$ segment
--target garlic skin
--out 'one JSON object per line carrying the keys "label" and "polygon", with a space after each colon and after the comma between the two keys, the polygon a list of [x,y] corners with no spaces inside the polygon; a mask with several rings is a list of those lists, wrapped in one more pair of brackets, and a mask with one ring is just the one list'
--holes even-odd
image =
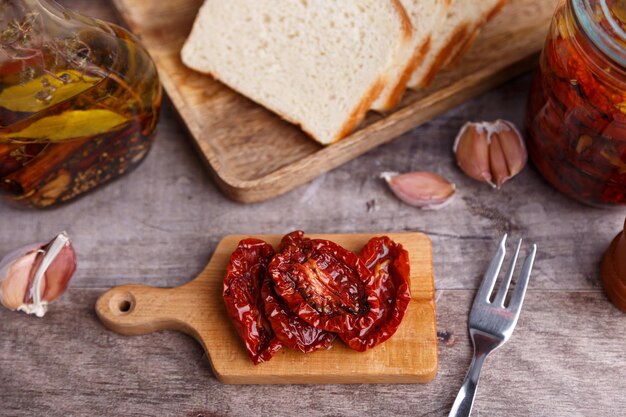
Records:
{"label": "garlic skin", "polygon": [[12,311],[21,311],[41,317],[45,315],[48,304],[61,296],[66,289],[76,269],[76,255],[72,245],[67,235],[63,232],[49,243],[42,245],[38,244],[19,249],[6,256],[0,263],[0,303]]}
{"label": "garlic skin", "polygon": [[522,135],[513,123],[503,120],[498,120],[494,122],[466,123],[457,136],[453,148],[459,166],[468,176],[481,182],[485,182],[494,188],[500,188],[506,182],[521,172],[527,164],[528,156],[526,147]]}
{"label": "garlic skin", "polygon": [[456,186],[452,183],[444,178],[436,174],[428,172],[414,172],[402,174],[391,172],[386,172],[380,175],[386,180],[392,191],[399,199],[408,204],[415,207],[426,210],[437,210],[446,206],[452,202],[456,193]]}

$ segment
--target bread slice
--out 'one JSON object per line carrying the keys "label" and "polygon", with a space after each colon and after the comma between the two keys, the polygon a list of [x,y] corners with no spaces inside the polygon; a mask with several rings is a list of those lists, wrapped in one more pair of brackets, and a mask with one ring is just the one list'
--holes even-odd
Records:
{"label": "bread slice", "polygon": [[330,144],[349,134],[362,119],[388,81],[390,69],[410,44],[412,37],[412,28],[399,0],[205,0],[181,53],[183,62],[190,68],[209,74],[289,121],[299,125],[316,140],[323,144]]}
{"label": "bread slice", "polygon": [[442,67],[449,63],[463,52],[464,46],[471,42],[472,36],[487,20],[497,10],[501,7],[505,0],[483,0],[479,2],[474,0],[452,0],[445,22],[437,27],[432,36],[433,41],[429,52],[420,66],[414,71],[407,86],[414,89],[427,87],[433,80]]}
{"label": "bread slice", "polygon": [[485,9],[485,12],[473,23],[473,27],[469,32],[468,36],[459,43],[456,49],[448,58],[444,64],[446,68],[452,67],[458,64],[464,55],[471,47],[480,34],[483,28],[491,19],[495,17],[504,6],[508,0],[499,0],[493,1],[493,0],[485,3],[485,8],[492,7],[489,10]]}
{"label": "bread slice", "polygon": [[413,27],[413,36],[411,44],[411,48],[407,48],[406,53],[399,57],[399,62],[393,68],[390,80],[379,97],[375,102],[372,108],[377,111],[386,111],[394,107],[399,103],[406,88],[411,75],[422,61],[430,48],[432,31],[435,27],[443,22],[446,16],[451,0],[401,0]]}

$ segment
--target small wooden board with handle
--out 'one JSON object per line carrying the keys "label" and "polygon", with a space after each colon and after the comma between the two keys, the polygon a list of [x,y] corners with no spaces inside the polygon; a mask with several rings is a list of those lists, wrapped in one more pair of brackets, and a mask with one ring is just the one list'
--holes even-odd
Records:
{"label": "small wooden board with handle", "polygon": [[[372,383],[422,383],[431,381],[436,376],[438,361],[431,240],[426,235],[418,233],[391,233],[386,235],[404,246],[410,255],[412,301],[404,319],[395,335],[383,344],[362,353],[351,350],[339,340],[334,342],[332,349],[307,354],[283,348],[268,362],[255,366],[248,357],[243,344],[230,321],[222,298],[223,280],[227,264],[239,241],[248,236],[227,236],[219,244],[205,270],[194,280],[180,287],[169,289],[137,285],[125,285],[111,289],[97,300],[96,311],[103,324],[112,330],[125,335],[139,335],[164,330],[176,330],[191,335],[199,341],[205,349],[215,375],[220,381],[230,384],[303,384]],[[384,234],[336,234],[332,235],[306,235],[313,238],[329,239],[357,253],[369,239]],[[282,236],[276,235],[255,236],[277,247]]]}

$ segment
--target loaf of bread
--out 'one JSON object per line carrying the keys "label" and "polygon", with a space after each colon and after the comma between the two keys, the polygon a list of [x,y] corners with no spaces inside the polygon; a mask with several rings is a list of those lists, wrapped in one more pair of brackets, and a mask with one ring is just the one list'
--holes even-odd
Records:
{"label": "loaf of bread", "polygon": [[296,124],[322,144],[330,144],[349,134],[362,119],[390,80],[394,68],[412,46],[412,26],[399,0],[227,0],[206,0],[199,12],[191,33],[182,50],[182,60],[188,67],[209,74],[289,121]]}
{"label": "loaf of bread", "polygon": [[429,85],[441,68],[456,62],[471,45],[483,26],[507,0],[205,0],[181,53],[183,63],[193,69],[208,74],[287,120],[299,126],[321,144],[330,144],[350,134],[369,110],[388,111],[398,104],[407,88],[419,89]]}

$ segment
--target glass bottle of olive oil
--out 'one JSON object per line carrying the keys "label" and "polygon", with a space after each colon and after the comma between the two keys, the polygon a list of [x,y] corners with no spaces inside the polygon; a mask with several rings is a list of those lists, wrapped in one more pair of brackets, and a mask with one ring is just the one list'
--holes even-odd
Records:
{"label": "glass bottle of olive oil", "polygon": [[133,36],[120,27],[76,14],[63,8],[51,0],[0,0],[0,195],[6,199],[27,206],[41,208],[68,201],[127,172],[139,164],[147,154],[152,144],[162,97],[157,71],[149,55]]}

